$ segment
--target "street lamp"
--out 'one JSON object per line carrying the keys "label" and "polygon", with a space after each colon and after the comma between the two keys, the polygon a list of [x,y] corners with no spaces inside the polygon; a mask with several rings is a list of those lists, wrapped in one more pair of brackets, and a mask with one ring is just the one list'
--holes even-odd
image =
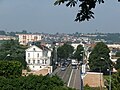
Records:
{"label": "street lamp", "polygon": [[4,60],[11,55],[9,54],[7,54],[3,60]]}
{"label": "street lamp", "polygon": [[109,90],[111,90],[111,70],[110,65],[105,59],[101,57],[101,60],[104,60],[108,66],[109,70]]}
{"label": "street lamp", "polygon": [[[82,54],[79,55],[82,56],[82,69],[80,72],[81,82],[81,86],[80,90],[84,90],[84,85],[82,84],[84,84],[83,80],[83,76],[82,76],[83,74],[84,75],[86,70],[84,69],[86,69],[84,59],[84,51],[81,51]],[[81,71],[82,73],[82,74],[81,76]]]}

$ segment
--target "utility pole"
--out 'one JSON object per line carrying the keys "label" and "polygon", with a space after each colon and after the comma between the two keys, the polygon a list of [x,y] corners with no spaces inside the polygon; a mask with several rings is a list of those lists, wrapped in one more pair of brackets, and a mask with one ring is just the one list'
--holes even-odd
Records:
{"label": "utility pole", "polygon": [[102,90],[101,79],[101,67],[100,70],[100,90]]}
{"label": "utility pole", "polygon": [[109,70],[109,90],[111,90],[111,72],[110,63],[107,62],[109,61],[107,61],[103,58],[101,56],[101,60],[104,60],[108,66]]}

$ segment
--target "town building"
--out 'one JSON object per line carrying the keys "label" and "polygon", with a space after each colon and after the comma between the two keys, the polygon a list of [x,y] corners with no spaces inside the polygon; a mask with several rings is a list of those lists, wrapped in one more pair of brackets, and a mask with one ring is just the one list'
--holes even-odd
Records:
{"label": "town building", "polygon": [[11,39],[15,40],[16,38],[12,36],[0,35],[0,40],[11,40]]}
{"label": "town building", "polygon": [[26,57],[27,67],[32,71],[39,71],[45,69],[49,69],[48,72],[49,74],[52,73],[52,66],[50,66],[51,62],[51,50],[48,48],[42,45],[41,45],[38,47],[34,45],[25,50],[26,52]]}
{"label": "town building", "polygon": [[37,41],[42,40],[42,35],[40,34],[17,34],[17,35],[19,39],[19,43],[23,45],[27,45],[29,41],[30,42],[33,42]]}

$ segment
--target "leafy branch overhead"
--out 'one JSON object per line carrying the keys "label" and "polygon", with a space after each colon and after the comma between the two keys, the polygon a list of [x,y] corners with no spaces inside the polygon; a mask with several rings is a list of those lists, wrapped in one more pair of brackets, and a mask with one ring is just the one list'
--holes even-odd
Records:
{"label": "leafy branch overhead", "polygon": [[79,9],[75,19],[75,21],[79,21],[79,22],[87,20],[88,21],[92,18],[94,18],[94,14],[92,10],[95,8],[97,3],[100,3],[98,4],[103,3],[104,3],[104,0],[56,0],[54,3],[54,5],[60,5],[64,3],[65,3],[67,7],[74,7],[78,4],[79,5]]}

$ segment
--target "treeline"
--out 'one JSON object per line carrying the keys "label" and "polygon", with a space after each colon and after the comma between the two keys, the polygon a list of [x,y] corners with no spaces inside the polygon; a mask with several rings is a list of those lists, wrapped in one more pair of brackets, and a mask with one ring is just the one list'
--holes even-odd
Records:
{"label": "treeline", "polygon": [[32,74],[28,76],[21,76],[22,74],[22,66],[20,62],[18,61],[0,61],[0,90],[76,90],[65,86],[64,87],[64,82],[57,76],[56,75],[54,76],[47,75],[45,76],[39,75],[41,76],[33,75]]}
{"label": "treeline", "polygon": [[104,39],[104,40],[108,42],[106,43],[112,43],[110,44],[116,43],[120,43],[120,33],[105,33],[107,34],[103,34],[103,36],[99,36],[102,34],[97,34],[99,35],[95,38],[98,39]]}
{"label": "treeline", "polygon": [[20,31],[22,32],[7,32],[3,30],[0,30],[0,35],[5,35],[12,36],[16,36],[16,34],[26,34],[29,33],[25,30]]}
{"label": "treeline", "polygon": [[69,88],[65,86],[64,87],[64,83],[58,76],[54,76],[50,77],[49,75],[44,76],[40,75],[40,76],[33,75],[25,76],[26,77],[22,76],[21,75],[21,68],[22,70],[20,63],[17,61],[1,61],[0,64],[1,65],[0,68],[0,90],[76,90],[74,89]]}
{"label": "treeline", "polygon": [[42,75],[40,76],[30,75],[26,77],[13,78],[13,79],[2,77],[0,77],[0,90],[76,90],[74,89],[70,89],[72,88],[65,87],[63,81],[57,76],[51,76],[53,77],[47,76],[42,76]]}
{"label": "treeline", "polygon": [[[16,32],[10,31],[12,32],[7,32],[3,30],[0,30],[0,35],[12,36],[16,36],[16,34],[32,34],[32,32],[28,32],[25,30],[20,31],[22,32]],[[39,34],[41,33],[35,32],[35,34]]]}

